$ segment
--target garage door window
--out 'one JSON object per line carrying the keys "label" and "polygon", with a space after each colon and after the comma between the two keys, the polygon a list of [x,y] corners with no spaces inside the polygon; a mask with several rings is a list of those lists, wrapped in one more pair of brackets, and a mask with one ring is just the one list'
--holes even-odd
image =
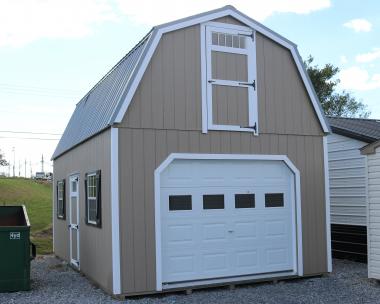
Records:
{"label": "garage door window", "polygon": [[169,198],[169,211],[179,211],[192,210],[192,196],[190,195],[170,195]]}
{"label": "garage door window", "polygon": [[284,197],[283,193],[269,193],[265,194],[265,207],[284,207]]}
{"label": "garage door window", "polygon": [[235,208],[239,209],[242,208],[255,208],[255,194],[235,194]]}
{"label": "garage door window", "polygon": [[222,194],[220,195],[203,195],[203,209],[224,209],[224,195]]}

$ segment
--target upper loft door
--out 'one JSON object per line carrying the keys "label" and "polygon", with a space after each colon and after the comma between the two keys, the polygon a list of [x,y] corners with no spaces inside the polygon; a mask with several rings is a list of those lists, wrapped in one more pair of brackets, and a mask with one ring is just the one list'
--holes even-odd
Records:
{"label": "upper loft door", "polygon": [[211,26],[207,25],[206,32],[207,94],[208,129],[214,130],[245,131],[253,132],[257,133],[258,129],[257,120],[257,94],[256,90],[257,84],[256,75],[255,42],[255,33],[250,29],[245,27],[230,25],[226,27]]}

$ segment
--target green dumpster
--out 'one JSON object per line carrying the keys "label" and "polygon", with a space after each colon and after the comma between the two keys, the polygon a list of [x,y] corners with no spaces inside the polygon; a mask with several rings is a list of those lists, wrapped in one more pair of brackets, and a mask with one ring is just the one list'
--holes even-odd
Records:
{"label": "green dumpster", "polygon": [[30,262],[36,255],[36,246],[30,242],[30,225],[25,206],[0,206],[0,292],[9,292],[30,290]]}

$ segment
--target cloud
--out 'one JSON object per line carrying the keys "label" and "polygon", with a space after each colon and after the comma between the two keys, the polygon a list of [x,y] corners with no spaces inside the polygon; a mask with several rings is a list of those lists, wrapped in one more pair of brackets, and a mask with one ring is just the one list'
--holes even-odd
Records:
{"label": "cloud", "polygon": [[343,24],[345,27],[352,29],[356,32],[370,32],[372,28],[372,25],[368,20],[364,19],[353,19]]}
{"label": "cloud", "polygon": [[16,0],[0,0],[0,47],[8,46],[19,47],[43,38],[81,38],[93,33],[94,26],[106,22],[114,22],[125,16],[138,24],[155,25],[205,11],[213,9],[229,4],[233,5],[248,15],[260,21],[276,13],[287,13],[306,14],[332,6],[330,0],[316,0],[312,1],[296,0],[267,0],[263,2],[259,0],[248,1],[242,0],[216,0],[200,1],[160,0],[162,1],[146,0],[131,1],[126,0]]}
{"label": "cloud", "polygon": [[136,1],[116,0],[122,12],[128,16],[137,23],[148,25],[157,25],[180,18],[221,7],[225,5],[230,4],[251,17],[261,22],[268,17],[276,13],[285,13],[308,14],[315,11],[327,8],[331,6],[331,0],[316,0],[312,1],[296,0],[268,0],[264,1],[258,0],[253,0],[249,1],[243,0],[223,0],[193,1],[165,0],[158,1],[142,0]]}
{"label": "cloud", "polygon": [[380,49],[378,48],[376,48],[372,51],[367,53],[359,54],[355,57],[356,61],[362,63],[366,63],[371,62],[375,60],[380,58]]}
{"label": "cloud", "polygon": [[346,56],[345,55],[341,55],[343,56],[340,56],[340,61],[342,64],[346,64],[348,61]]}
{"label": "cloud", "polygon": [[80,38],[90,34],[94,25],[110,20],[115,21],[117,17],[112,7],[107,0],[66,0],[62,1],[48,0],[43,1],[39,0],[2,0],[0,3],[0,47],[4,46],[19,47],[27,44],[42,38]]}
{"label": "cloud", "polygon": [[355,66],[348,68],[341,71],[339,76],[340,80],[340,86],[342,89],[351,90],[365,91],[377,89],[380,89],[380,74],[373,74],[371,77],[366,69]]}

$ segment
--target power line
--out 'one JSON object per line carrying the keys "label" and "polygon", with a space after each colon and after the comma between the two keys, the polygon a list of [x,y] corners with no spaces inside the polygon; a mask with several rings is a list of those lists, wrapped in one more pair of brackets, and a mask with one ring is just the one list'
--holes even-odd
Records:
{"label": "power line", "polygon": [[0,130],[0,133],[12,133],[23,134],[27,134],[44,135],[63,135],[59,133],[51,133],[37,132],[21,131],[14,131],[4,130]]}
{"label": "power line", "polygon": [[41,138],[25,137],[12,137],[0,136],[0,138],[7,139],[20,139],[35,140],[50,140],[57,141],[61,139],[45,138]]}
{"label": "power line", "polygon": [[59,88],[52,88],[33,86],[28,86],[16,84],[14,84],[0,83],[0,87],[8,88],[25,89],[29,90],[50,91],[68,92],[73,93],[79,93],[82,91],[78,90],[69,89]]}

